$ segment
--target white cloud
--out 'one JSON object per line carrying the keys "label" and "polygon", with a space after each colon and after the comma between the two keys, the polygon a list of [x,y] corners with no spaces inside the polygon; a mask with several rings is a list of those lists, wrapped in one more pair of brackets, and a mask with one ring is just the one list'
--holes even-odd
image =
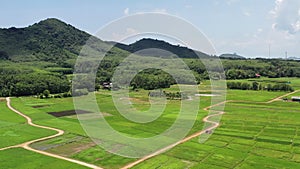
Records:
{"label": "white cloud", "polygon": [[[284,57],[285,51],[289,51],[288,52],[290,56],[300,56],[299,50],[300,40],[300,0],[273,0],[274,4],[274,8],[271,10],[268,18],[266,18],[266,23],[260,25],[251,31],[237,37],[231,37],[219,39],[213,41],[216,48],[219,54],[224,53],[231,53],[236,52],[242,55],[245,54],[245,56],[253,57],[260,56],[268,57],[269,53],[269,44],[271,47],[271,57]],[[257,15],[255,12],[248,8],[241,8],[241,14],[248,16],[247,12],[253,17]],[[270,27],[265,27],[265,25],[270,25]],[[256,18],[259,19],[265,19],[263,18]]]}
{"label": "white cloud", "polygon": [[300,30],[300,20],[296,21],[298,22],[292,24],[292,26],[295,32],[299,32]]}
{"label": "white cloud", "polygon": [[258,57],[256,56],[264,57],[268,57],[269,53],[268,49],[270,44],[271,48],[271,57],[284,57],[285,51],[287,51],[292,56],[299,56],[300,34],[291,34],[286,31],[279,31],[271,29],[266,29],[258,28],[251,33],[245,34],[242,36],[234,38],[218,39],[213,41],[217,51],[219,51],[219,54],[226,53],[231,53],[236,52],[242,55],[244,54],[248,57]]}
{"label": "white cloud", "polygon": [[274,9],[270,11],[270,13],[272,16],[274,20],[274,24],[272,25],[273,29],[282,31],[286,31],[291,34],[294,34],[300,32],[300,1],[298,0],[276,0]]}
{"label": "white cloud", "polygon": [[124,10],[124,14],[127,15],[129,14],[129,8],[127,8]]}

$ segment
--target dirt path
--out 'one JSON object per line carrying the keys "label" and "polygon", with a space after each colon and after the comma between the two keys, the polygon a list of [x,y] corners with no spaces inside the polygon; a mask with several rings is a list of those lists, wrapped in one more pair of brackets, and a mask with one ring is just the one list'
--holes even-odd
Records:
{"label": "dirt path", "polygon": [[[211,123],[212,125],[212,126],[204,130],[202,130],[187,137],[177,142],[159,150],[151,154],[139,159],[138,160],[123,167],[120,169],[127,169],[131,168],[136,165],[164,152],[178,145],[188,141],[205,133],[205,131],[210,130],[212,130],[218,127],[221,124],[211,121],[207,120],[211,117],[219,115],[226,113],[222,111],[214,111],[218,113],[212,115],[206,116],[203,120],[203,122]],[[271,101],[263,102],[261,103],[271,103],[275,101],[279,100],[282,98],[290,95],[300,91],[300,90],[296,90],[296,91],[289,93],[283,95],[270,100]],[[208,111],[213,107],[230,102],[235,102],[232,100],[226,100],[228,101],[221,102],[217,104],[209,106],[203,109],[204,110]],[[242,101],[237,101],[240,102],[244,102]]]}
{"label": "dirt path", "polygon": [[[54,154],[43,151],[37,150],[30,147],[30,144],[63,135],[64,131],[62,130],[50,127],[38,125],[33,123],[31,118],[25,115],[12,107],[10,103],[10,98],[6,98],[7,103],[7,107],[13,111],[26,119],[28,124],[32,126],[45,129],[52,130],[57,132],[57,134],[50,136],[30,141],[17,145],[1,148],[0,151],[3,150],[20,147],[37,153],[56,158],[72,162],[81,165],[91,168],[98,169],[102,169],[102,168],[94,165],[73,159],[68,158],[64,157]],[[208,130],[212,130],[218,127],[220,124],[209,120],[210,117],[221,115],[225,113],[226,112],[220,111],[216,111],[215,110],[216,114],[209,115],[204,118],[203,121],[204,122],[212,124],[212,126],[204,130],[202,130],[191,135],[175,143],[161,149],[138,160],[123,167],[121,168],[123,169],[127,169],[132,167],[142,162],[162,153],[178,145],[188,141],[203,134]],[[300,90],[296,90],[296,91],[283,95],[266,102],[264,103],[271,103],[278,100],[282,99],[282,98],[298,92],[300,91]],[[207,111],[213,107],[229,102],[233,102],[230,100],[213,105],[209,106],[203,109]]]}
{"label": "dirt path", "polygon": [[[178,145],[188,141],[205,133],[206,133],[206,131],[212,130],[218,127],[220,124],[216,122],[210,121],[209,118],[220,115],[224,114],[225,113],[222,111],[213,111],[217,113],[206,116],[203,120],[203,122],[209,123],[213,125],[210,127],[195,133],[175,143],[161,149],[153,153],[141,158],[138,160],[134,162],[122,167],[121,169],[127,169],[131,168],[136,165],[155,156],[160,154]],[[206,108],[203,109],[207,111],[211,108],[219,105],[224,104],[227,102],[231,102],[229,100],[227,101],[221,102],[217,104],[206,107]]]}
{"label": "dirt path", "polygon": [[286,94],[273,99],[265,103],[271,103],[275,101],[279,100],[292,94],[299,92],[300,90],[294,90],[296,91],[292,92]]}
{"label": "dirt path", "polygon": [[12,148],[16,148],[18,147],[26,149],[30,151],[31,151],[48,156],[64,160],[78,164],[84,166],[91,168],[98,169],[103,169],[100,167],[96,166],[92,164],[87,163],[73,159],[72,159],[54,154],[43,151],[37,150],[30,147],[30,144],[37,142],[42,141],[56,137],[64,134],[64,131],[62,130],[50,127],[38,125],[33,123],[31,118],[27,116],[19,111],[13,108],[10,103],[10,99],[8,96],[6,99],[7,103],[7,107],[16,113],[23,117],[27,120],[27,124],[34,127],[46,129],[56,131],[57,133],[57,134],[46,137],[41,138],[34,140],[29,141],[21,144],[7,147],[3,148],[0,149],[0,151]]}

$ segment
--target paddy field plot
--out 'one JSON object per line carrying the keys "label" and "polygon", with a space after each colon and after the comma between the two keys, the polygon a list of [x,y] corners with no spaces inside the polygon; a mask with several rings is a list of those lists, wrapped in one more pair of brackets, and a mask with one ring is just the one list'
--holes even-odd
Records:
{"label": "paddy field plot", "polygon": [[[133,168],[258,168],[262,166],[265,168],[297,168],[300,164],[300,131],[298,130],[300,115],[300,103],[284,102],[279,100],[269,104],[265,102],[282,95],[286,92],[251,91],[237,90],[228,90],[227,100],[233,100],[225,105],[225,113],[221,120],[221,124],[204,144],[199,144],[199,138],[195,138],[189,141],[177,146],[162,154],[145,161]],[[12,98],[12,106],[21,111],[32,118],[35,123],[42,125],[58,128],[64,130],[65,134],[59,137],[33,144],[32,147],[45,151],[90,163],[106,168],[119,168],[136,160],[131,158],[122,157],[108,152],[94,143],[86,134],[75,115],[53,116],[48,112],[57,112],[55,113],[75,111],[72,98],[54,99],[40,99],[29,97],[22,97],[20,98]],[[154,136],[164,131],[170,127],[177,117],[180,106],[180,100],[169,100],[166,108],[157,120],[150,123],[142,124],[134,123],[124,118],[116,109],[109,91],[100,91],[96,93],[96,98],[101,112],[107,114],[103,118],[116,130],[124,133],[132,137],[141,138]],[[150,106],[148,96],[148,91],[141,90],[136,92],[130,92],[130,96],[132,104],[135,108],[142,111],[147,110]],[[211,97],[200,97],[200,108],[196,119],[194,125],[189,134],[195,133],[203,128],[203,124],[202,119],[209,113],[203,109],[211,104]],[[26,121],[11,111],[9,115],[1,119],[4,127],[9,127],[11,123],[22,124]],[[1,110],[6,110],[5,102],[0,102]],[[167,91],[177,91],[177,87],[172,87]],[[296,79],[293,83],[297,89],[298,80]],[[51,131],[46,131],[41,134],[52,134]],[[27,134],[24,138],[24,140],[31,139]],[[11,153],[3,150],[2,155]],[[14,149],[14,151],[20,151],[20,149]],[[31,128],[29,131],[36,130]]]}

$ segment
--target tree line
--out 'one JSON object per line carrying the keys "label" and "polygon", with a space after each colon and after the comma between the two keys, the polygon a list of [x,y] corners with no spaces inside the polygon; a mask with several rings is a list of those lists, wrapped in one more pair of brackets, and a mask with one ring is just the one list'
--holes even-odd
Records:
{"label": "tree line", "polygon": [[166,97],[166,98],[171,100],[184,99],[188,99],[188,98],[187,94],[180,92],[165,92],[167,91],[153,92],[154,91],[150,92],[149,91],[148,96],[155,97]]}
{"label": "tree line", "polygon": [[[5,60],[1,60],[0,65],[0,97],[11,96],[20,96],[35,95],[41,93],[45,90],[49,90],[52,94],[70,92],[71,81],[66,77],[72,73],[75,61],[68,61],[68,64],[61,66],[57,64],[46,62],[26,62],[21,64]],[[222,59],[223,65],[227,79],[245,79],[255,77],[255,74],[259,74],[266,77],[300,77],[300,62],[296,61],[282,60],[253,59],[247,60]],[[123,54],[120,50],[113,49],[102,61],[97,71],[96,78],[84,77],[77,77],[81,79],[79,84],[72,84],[77,87],[78,91],[73,91],[73,95],[82,95],[100,88],[98,87],[105,82],[109,82],[110,83],[115,70],[124,58]],[[171,75],[161,70],[153,69],[149,69],[138,73],[129,84],[134,89],[142,89],[149,90],[167,88],[176,83],[187,84],[194,84],[193,80],[185,76],[184,71],[178,70],[176,77],[178,81],[175,81]],[[289,91],[293,90],[288,84],[258,84],[233,82],[235,83],[228,82],[228,89],[257,90],[282,91]],[[183,59],[183,60],[191,70],[196,79],[196,83],[209,79],[209,76],[202,62],[198,59]],[[6,54],[0,52],[1,56],[6,56]],[[171,62],[171,60],[165,59],[165,62]]]}
{"label": "tree line", "polygon": [[68,92],[70,89],[70,83],[66,78],[66,77],[55,74],[46,74],[34,73],[30,73],[28,74],[17,74],[13,75],[13,74],[8,75],[2,74],[0,76],[0,96],[2,97],[13,96],[21,96],[36,95],[42,93],[46,90],[48,90],[52,93],[59,93]]}
{"label": "tree line", "polygon": [[244,82],[227,82],[227,88],[230,89],[248,90],[258,90],[275,91],[289,91],[291,92],[295,90],[289,85],[284,83],[272,84],[265,84],[259,83],[255,81],[255,82],[250,83]]}

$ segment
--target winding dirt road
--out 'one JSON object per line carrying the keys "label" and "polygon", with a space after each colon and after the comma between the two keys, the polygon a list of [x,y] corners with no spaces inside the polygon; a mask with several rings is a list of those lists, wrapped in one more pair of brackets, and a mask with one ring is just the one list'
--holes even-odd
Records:
{"label": "winding dirt road", "polygon": [[[20,147],[37,153],[56,158],[64,160],[78,164],[84,166],[91,168],[98,169],[102,169],[102,168],[94,165],[73,159],[68,158],[54,154],[43,151],[37,150],[30,147],[31,144],[37,142],[42,141],[60,136],[64,134],[64,131],[62,130],[50,127],[38,125],[33,123],[31,118],[22,113],[11,106],[9,97],[6,98],[7,103],[7,107],[27,120],[27,124],[36,127],[55,131],[58,133],[56,134],[51,136],[45,137],[30,141],[20,144],[12,146],[1,148],[0,151],[3,150]],[[206,116],[203,120],[203,122],[210,123],[211,125],[210,127],[204,130],[202,130],[191,135],[175,143],[161,149],[155,152],[137,160],[121,168],[124,169],[128,169],[142,162],[162,153],[178,145],[188,141],[203,134],[208,130],[212,130],[218,127],[220,124],[216,122],[210,121],[209,118],[220,115],[224,114],[226,112],[220,111],[213,111],[217,113]],[[296,90],[296,91],[283,95],[266,102],[264,103],[271,103],[289,95],[299,92],[300,90]],[[213,105],[209,106],[203,109],[207,111],[213,107],[229,102],[233,102],[230,100]]]}
{"label": "winding dirt road", "polygon": [[[213,126],[210,126],[210,127],[195,133],[175,143],[161,149],[153,153],[139,159],[138,160],[126,165],[127,166],[124,166],[120,169],[127,169],[131,168],[136,165],[155,156],[160,154],[178,145],[188,141],[205,133],[218,127],[220,124],[216,122],[211,121],[208,119],[214,116],[218,116],[223,114],[226,112],[220,111],[213,111],[217,113],[213,114],[212,114],[205,117],[202,121],[206,123],[209,123]],[[217,104],[206,107],[206,108],[203,109],[207,111],[211,108],[219,105],[224,104],[227,102],[229,102],[229,100],[227,101],[221,102]]]}
{"label": "winding dirt road", "polygon": [[292,92],[286,94],[273,99],[265,103],[271,103],[275,101],[279,100],[292,94],[299,92],[300,90],[296,90]]}
{"label": "winding dirt road", "polygon": [[[203,134],[208,130],[212,130],[218,127],[220,124],[209,120],[210,117],[221,115],[225,113],[226,112],[220,111],[213,111],[218,113],[207,116],[203,119],[203,123],[204,122],[212,124],[212,126],[204,130],[202,130],[187,137],[173,144],[159,150],[151,154],[139,159],[138,160],[126,165],[120,169],[127,169],[131,168],[136,165],[164,152],[178,145],[188,141]],[[271,101],[263,102],[266,103],[271,103],[275,101],[279,100],[292,94],[299,92],[300,90],[296,90],[296,91],[288,93],[270,100]],[[209,106],[203,109],[203,110],[210,111],[208,110],[216,106],[230,102],[235,102],[232,100],[226,100],[228,101],[221,102],[217,104]],[[243,101],[239,101],[237,102],[241,102]]]}
{"label": "winding dirt road", "polygon": [[30,144],[37,142],[42,141],[60,136],[64,134],[64,131],[62,130],[50,127],[38,125],[33,123],[31,118],[27,116],[19,111],[13,108],[10,103],[10,99],[8,96],[6,99],[7,103],[7,107],[16,113],[23,117],[27,120],[27,124],[34,127],[46,129],[56,131],[57,133],[57,134],[46,137],[41,138],[34,140],[29,141],[21,144],[16,145],[3,148],[0,149],[0,151],[12,148],[16,148],[18,147],[41,154],[52,157],[68,161],[74,163],[91,168],[96,169],[102,169],[102,168],[95,165],[80,161],[73,159],[68,158],[54,154],[43,151],[37,150],[30,147]]}

